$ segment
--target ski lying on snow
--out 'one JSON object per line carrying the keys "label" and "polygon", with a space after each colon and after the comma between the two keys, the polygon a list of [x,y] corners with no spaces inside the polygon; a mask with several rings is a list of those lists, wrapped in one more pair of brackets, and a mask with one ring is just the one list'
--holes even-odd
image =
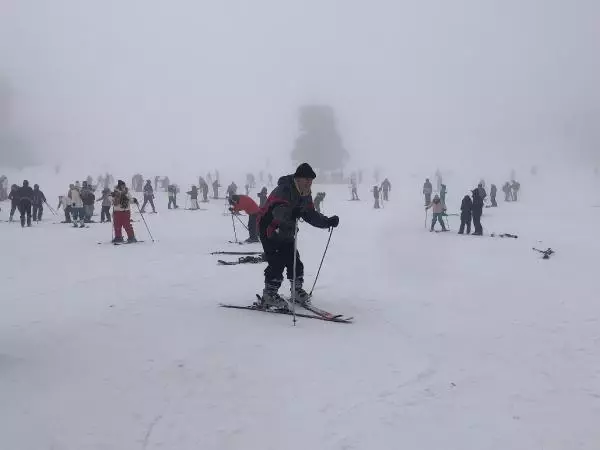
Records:
{"label": "ski lying on snow", "polygon": [[144,243],[146,241],[142,240],[139,240],[135,242],[125,242],[127,241],[121,242],[110,242],[112,241],[106,242],[97,242],[98,245],[111,244],[117,246],[124,245],[128,245],[140,243]]}
{"label": "ski lying on snow", "polygon": [[264,253],[262,252],[255,252],[257,251],[247,252],[227,251],[215,251],[217,252],[212,252],[209,254],[214,255],[261,255]]}
{"label": "ski lying on snow", "polygon": [[[286,310],[261,309],[254,305],[245,306],[237,305],[223,304],[219,304],[220,307],[227,308],[249,310],[258,311],[258,312],[275,314],[292,315],[294,314],[290,311]],[[343,319],[337,318],[333,319],[329,319],[321,316],[301,313],[296,313],[295,316],[310,319],[320,320],[324,321],[342,323],[352,323],[350,319]]]}
{"label": "ski lying on snow", "polygon": [[[329,320],[339,319],[349,321],[353,320],[353,317],[344,318],[342,314],[334,314],[319,308],[315,306],[311,303],[305,304],[298,302],[294,302],[294,304],[299,306],[319,316]],[[259,294],[256,294],[257,299],[260,303],[261,299]],[[286,302],[289,304],[291,303],[291,299],[285,298]]]}

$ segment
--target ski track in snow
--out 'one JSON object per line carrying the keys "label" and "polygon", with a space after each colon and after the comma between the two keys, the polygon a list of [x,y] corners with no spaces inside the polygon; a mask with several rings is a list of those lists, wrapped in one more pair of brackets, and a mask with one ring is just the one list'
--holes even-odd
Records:
{"label": "ski track in snow", "polygon": [[[415,180],[397,181],[385,209],[375,211],[363,185],[360,202],[348,202],[346,186],[318,186],[327,192],[325,210],[341,215],[313,297],[318,307],[356,318],[352,326],[300,319],[294,328],[290,317],[219,308],[218,303],[250,304],[261,289],[264,264],[217,266],[217,259],[237,260],[237,256],[208,255],[215,250],[260,250],[260,246],[228,244],[233,237],[230,217],[223,217],[223,201],[210,201],[205,213],[166,210],[167,198],[157,198],[158,214],[145,216],[158,243],[151,244],[142,222],[133,223],[137,236],[147,242],[133,246],[96,245],[111,238],[110,224],[94,224],[87,230],[52,224],[57,220],[46,210],[45,222],[25,230],[16,224],[0,223],[0,245],[4,254],[0,327],[0,448],[17,450],[248,449],[292,449],[553,450],[600,449],[600,309],[596,287],[598,243],[595,232],[571,220],[579,213],[600,220],[600,211],[583,204],[544,204],[526,181],[521,202],[484,210],[484,231],[516,233],[519,239],[458,236],[458,217],[450,217],[451,233],[430,234],[423,224],[425,215]],[[298,246],[304,262],[307,288],[311,287],[328,234],[302,223]],[[558,252],[547,262],[530,249],[552,247]],[[448,195],[450,212],[455,212],[462,196]],[[236,222],[238,237],[247,238],[247,232]],[[7,203],[3,203],[0,219],[7,219]]]}

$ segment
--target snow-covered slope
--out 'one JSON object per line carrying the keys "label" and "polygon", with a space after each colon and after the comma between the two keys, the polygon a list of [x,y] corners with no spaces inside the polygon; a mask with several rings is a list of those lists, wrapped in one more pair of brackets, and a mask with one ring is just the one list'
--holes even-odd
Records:
{"label": "snow-covered slope", "polygon": [[[0,223],[2,313],[0,317],[0,448],[19,450],[243,449],[272,450],[290,449],[549,450],[597,449],[600,445],[600,310],[597,282],[599,246],[595,230],[600,211],[585,202],[548,205],[523,183],[523,202],[484,210],[484,231],[516,233],[519,239],[456,236],[457,217],[449,217],[453,233],[428,233],[417,179],[395,185],[385,209],[373,211],[371,197],[362,187],[363,202],[349,202],[347,187],[314,187],[326,191],[325,212],[341,216],[315,291],[315,305],[356,318],[352,326],[300,319],[294,328],[290,317],[219,308],[218,302],[249,304],[262,288],[262,265],[218,266],[210,251],[241,248],[226,242],[233,238],[230,216],[224,216],[224,202],[211,202],[205,211],[167,211],[165,198],[158,199],[159,214],[145,216],[158,243],[151,244],[141,221],[133,225],[144,244],[118,247],[96,244],[111,239],[110,225],[93,224],[88,230],[57,224],[47,210],[44,223],[25,230],[16,224]],[[301,224],[299,248],[305,264],[307,284],[312,283],[329,233]],[[464,192],[449,184],[449,212],[454,212]],[[548,262],[531,250],[533,246],[554,248],[557,252]],[[3,203],[0,218],[7,219],[7,203]],[[238,224],[238,237],[248,237]],[[260,250],[258,244],[243,249]]]}

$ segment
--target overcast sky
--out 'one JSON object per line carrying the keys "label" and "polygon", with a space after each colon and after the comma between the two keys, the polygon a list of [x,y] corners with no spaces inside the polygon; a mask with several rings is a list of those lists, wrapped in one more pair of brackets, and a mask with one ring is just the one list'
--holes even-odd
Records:
{"label": "overcast sky", "polygon": [[72,159],[132,163],[146,157],[142,170],[194,164],[201,171],[234,163],[257,171],[270,158],[272,164],[287,163],[297,130],[296,108],[303,103],[327,103],[336,109],[340,130],[355,167],[389,163],[446,166],[477,157],[492,164],[507,158],[527,161],[552,152],[593,153],[599,143],[600,65],[600,0],[220,0],[208,1],[196,0],[0,0],[0,70],[14,87],[15,120],[41,153]]}

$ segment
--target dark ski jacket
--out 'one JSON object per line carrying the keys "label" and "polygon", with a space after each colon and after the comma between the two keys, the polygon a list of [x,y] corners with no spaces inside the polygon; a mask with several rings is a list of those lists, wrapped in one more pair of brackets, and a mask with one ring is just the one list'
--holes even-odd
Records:
{"label": "dark ski jacket", "polygon": [[41,190],[37,189],[34,189],[33,192],[32,200],[32,204],[38,206],[43,204],[46,203],[46,198],[44,194]]}
{"label": "dark ski jacket", "polygon": [[146,184],[143,189],[144,197],[154,199],[153,188],[151,184]]}
{"label": "dark ski jacket", "polygon": [[497,194],[497,188],[495,184],[493,184],[491,185],[490,196],[493,198],[495,198]]}
{"label": "dark ski jacket", "polygon": [[8,199],[10,199],[12,205],[17,205],[19,202],[18,188],[14,189],[11,188],[11,190],[8,195]]}
{"label": "dark ski jacket", "polygon": [[317,212],[314,208],[313,200],[311,195],[301,196],[297,189],[293,180],[293,175],[288,175],[280,178],[277,186],[268,197],[266,205],[260,209],[257,218],[261,237],[266,238],[289,242],[294,240],[295,217],[304,219],[309,224],[318,228],[328,228],[329,224],[327,217]]}
{"label": "dark ski jacket", "polygon": [[33,194],[34,196],[33,189],[29,186],[22,186],[17,189],[17,191],[16,195],[19,200],[19,202],[23,203],[24,202],[30,202],[30,204],[33,200]]}
{"label": "dark ski jacket", "polygon": [[95,195],[89,187],[85,187],[81,189],[80,194],[82,201],[85,206],[90,206],[94,205],[95,201],[96,200]]}
{"label": "dark ski jacket", "polygon": [[470,217],[472,212],[473,205],[473,201],[471,200],[470,196],[466,195],[463,199],[461,205],[461,217]]}
{"label": "dark ski jacket", "polygon": [[381,186],[384,192],[392,191],[391,190],[391,184],[387,178],[382,182]]}
{"label": "dark ski jacket", "polygon": [[483,199],[479,194],[479,193],[478,189],[474,189],[476,190],[473,190],[473,197],[472,214],[475,216],[481,216],[483,212],[483,210],[484,204]]}

